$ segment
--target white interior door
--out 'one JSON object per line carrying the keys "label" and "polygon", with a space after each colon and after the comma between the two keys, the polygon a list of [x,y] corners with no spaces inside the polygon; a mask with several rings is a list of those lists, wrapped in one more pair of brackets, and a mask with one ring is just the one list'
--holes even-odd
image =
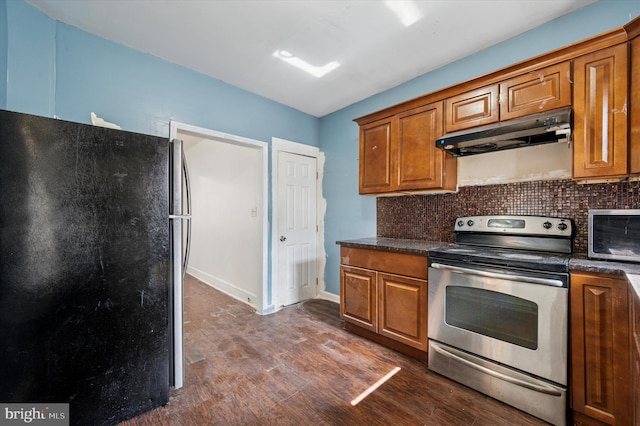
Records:
{"label": "white interior door", "polygon": [[276,239],[278,246],[278,275],[280,282],[276,284],[281,290],[279,296],[280,304],[285,306],[315,297],[317,293],[317,171],[316,158],[279,151],[278,156],[278,235]]}

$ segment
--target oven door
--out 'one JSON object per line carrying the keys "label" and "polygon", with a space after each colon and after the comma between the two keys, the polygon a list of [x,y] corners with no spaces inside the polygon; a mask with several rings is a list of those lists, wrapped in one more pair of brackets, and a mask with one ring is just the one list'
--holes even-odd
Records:
{"label": "oven door", "polygon": [[428,332],[429,338],[562,385],[567,385],[567,365],[568,289],[558,274],[510,272],[504,269],[495,269],[451,262],[439,263],[432,259],[429,274]]}

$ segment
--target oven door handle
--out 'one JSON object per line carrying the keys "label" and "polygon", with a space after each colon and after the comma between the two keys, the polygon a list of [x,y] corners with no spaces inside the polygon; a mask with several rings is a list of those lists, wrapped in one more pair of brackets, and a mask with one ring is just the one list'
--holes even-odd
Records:
{"label": "oven door handle", "polygon": [[505,274],[474,269],[448,265],[434,262],[430,267],[437,269],[450,271],[455,273],[473,275],[490,278],[499,279],[529,283],[547,285],[557,287],[565,287],[564,283],[560,280],[532,277],[517,275]]}
{"label": "oven door handle", "polygon": [[430,349],[433,349],[441,355],[445,357],[453,359],[469,367],[499,379],[513,384],[522,387],[542,393],[548,394],[554,396],[562,396],[561,392],[549,385],[539,382],[533,383],[509,376],[486,367],[477,364],[460,356],[450,352],[431,340],[430,345]]}

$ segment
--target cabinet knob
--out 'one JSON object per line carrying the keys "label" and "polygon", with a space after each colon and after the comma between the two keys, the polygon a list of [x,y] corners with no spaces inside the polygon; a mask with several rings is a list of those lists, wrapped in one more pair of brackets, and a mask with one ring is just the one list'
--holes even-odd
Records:
{"label": "cabinet knob", "polygon": [[286,241],[286,237],[284,236],[280,236],[280,241],[282,242]]}

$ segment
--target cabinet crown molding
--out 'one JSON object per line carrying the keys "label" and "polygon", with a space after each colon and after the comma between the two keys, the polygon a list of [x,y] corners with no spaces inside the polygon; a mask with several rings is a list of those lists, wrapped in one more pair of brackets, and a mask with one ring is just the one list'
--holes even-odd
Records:
{"label": "cabinet crown molding", "polygon": [[434,102],[441,101],[474,89],[493,84],[515,77],[582,56],[608,47],[627,42],[640,33],[640,16],[626,25],[551,51],[522,61],[481,76],[393,105],[390,107],[353,119],[359,126],[394,115],[409,109],[416,108]]}

